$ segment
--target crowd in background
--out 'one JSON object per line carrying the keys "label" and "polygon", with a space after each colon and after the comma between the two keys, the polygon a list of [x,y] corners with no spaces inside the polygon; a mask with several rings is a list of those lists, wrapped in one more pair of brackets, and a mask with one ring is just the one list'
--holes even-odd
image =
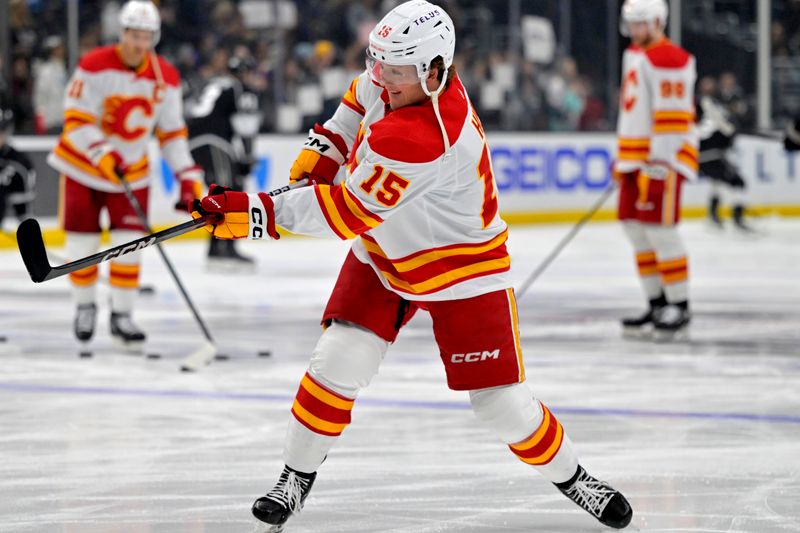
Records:
{"label": "crowd in background", "polygon": [[[251,58],[256,68],[246,76],[246,83],[259,95],[263,121],[260,131],[290,133],[303,131],[331,114],[353,77],[363,70],[367,36],[380,16],[398,2],[391,0],[237,0],[161,0],[162,32],[158,50],[180,69],[187,99],[195,98],[206,79],[226,73],[229,57]],[[607,52],[597,45],[606,36],[582,31],[581,21],[575,23],[570,55],[560,50],[548,64],[528,61],[509,47],[507,1],[442,0],[460,32],[455,66],[488,130],[605,131],[614,127],[617,94],[611,92],[599,65]],[[14,109],[16,133],[57,133],[61,125],[61,102],[68,77],[65,48],[65,2],[54,0],[10,0],[10,22],[13,51],[9,79],[0,80],[0,100]],[[80,0],[80,54],[118,39],[117,16],[121,0]],[[753,124],[753,93],[741,85],[736,73],[700,57],[701,77],[711,78],[719,100],[730,106],[731,114],[743,127]],[[775,57],[800,56],[800,0],[784,0],[771,31]],[[528,9],[531,14],[558,19],[557,3],[543,1]],[[744,2],[716,1],[723,8],[740,9]],[[603,16],[605,1],[585,5]]]}

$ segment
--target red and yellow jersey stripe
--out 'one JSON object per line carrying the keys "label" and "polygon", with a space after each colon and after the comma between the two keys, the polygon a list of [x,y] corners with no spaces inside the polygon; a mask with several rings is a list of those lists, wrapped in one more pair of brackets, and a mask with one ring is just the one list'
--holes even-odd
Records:
{"label": "red and yellow jersey stripe", "polygon": [[169,142],[175,139],[182,138],[188,138],[188,127],[183,127],[178,129],[170,131],[165,131],[158,128],[155,129],[155,134],[159,142],[160,146],[163,146]]}
{"label": "red and yellow jersey stripe", "polygon": [[351,83],[347,91],[344,95],[341,102],[348,107],[363,117],[366,113],[366,109],[359,101],[357,97],[357,84],[359,80],[357,76]]}
{"label": "red and yellow jersey stripe", "polygon": [[456,244],[423,250],[402,258],[396,259],[389,258],[374,239],[367,235],[361,235],[363,245],[373,262],[393,289],[415,295],[423,295],[439,291],[458,283],[475,278],[510,270],[510,258],[506,249],[507,229],[486,242],[466,244]]}
{"label": "red and yellow jersey stripe", "polygon": [[[90,176],[105,180],[106,179],[85,155],[72,145],[65,135],[62,135],[58,143],[54,149],[54,154],[72,166]],[[130,182],[136,181],[148,177],[149,173],[149,161],[146,155],[137,162],[127,167],[126,172],[126,180]]]}
{"label": "red and yellow jersey stripe", "polygon": [[328,436],[339,436],[351,421],[351,411],[355,401],[338,394],[330,390],[312,378],[307,372],[301,381],[291,412],[298,421],[312,431],[316,433]]}
{"label": "red and yellow jersey stripe", "polygon": [[530,465],[539,466],[547,464],[553,459],[560,449],[564,435],[564,430],[560,423],[544,404],[540,403],[543,414],[543,419],[538,429],[527,439],[520,443],[508,445],[512,452],[522,461]]}
{"label": "red and yellow jersey stripe", "polygon": [[68,133],[79,127],[89,124],[97,124],[97,117],[93,114],[76,109],[67,109],[64,114],[64,125],[63,132]]}
{"label": "red and yellow jersey stripe", "polygon": [[684,143],[677,155],[677,160],[682,164],[696,172],[699,168],[698,159],[698,149],[688,143]]}
{"label": "red and yellow jersey stripe", "polygon": [[381,217],[369,211],[349,189],[344,184],[334,186],[322,185],[316,185],[314,188],[319,205],[326,220],[332,231],[343,240],[352,239],[359,235],[376,227],[384,221]]}
{"label": "red and yellow jersey stripe", "polygon": [[618,159],[621,161],[645,161],[649,158],[650,148],[650,138],[632,138],[620,137],[618,140]]}
{"label": "red and yellow jersey stripe", "polygon": [[666,110],[662,111],[655,111],[653,119],[653,132],[657,134],[684,134],[689,132],[690,127],[695,121],[695,115],[693,111],[675,110]]}

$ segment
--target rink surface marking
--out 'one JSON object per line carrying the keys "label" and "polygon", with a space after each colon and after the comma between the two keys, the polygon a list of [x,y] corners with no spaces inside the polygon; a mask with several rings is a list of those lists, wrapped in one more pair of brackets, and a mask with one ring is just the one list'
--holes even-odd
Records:
{"label": "rink surface marking", "polygon": [[[0,391],[28,393],[100,395],[115,396],[163,397],[198,399],[214,399],[244,401],[292,402],[294,396],[278,394],[181,390],[167,390],[109,387],[81,387],[57,385],[6,383],[0,382]],[[645,418],[698,419],[715,420],[730,420],[800,425],[800,416],[745,413],[664,411],[660,410],[566,407],[553,407],[551,410],[559,414],[590,416],[611,416]],[[414,401],[361,398],[359,404],[373,407],[439,410],[471,410],[470,404],[465,402],[435,401]]]}

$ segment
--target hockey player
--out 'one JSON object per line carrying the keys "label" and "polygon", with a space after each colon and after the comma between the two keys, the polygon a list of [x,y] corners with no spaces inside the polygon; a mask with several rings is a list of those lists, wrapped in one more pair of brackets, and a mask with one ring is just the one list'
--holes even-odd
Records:
{"label": "hockey player", "polygon": [[788,124],[785,133],[784,142],[784,146],[787,151],[794,152],[800,150],[800,118],[796,118]]}
{"label": "hockey player", "polygon": [[688,297],[688,266],[686,250],[677,229],[680,212],[681,189],[684,181],[696,179],[698,139],[694,113],[695,60],[693,56],[664,37],[667,18],[666,0],[625,0],[622,7],[621,24],[622,33],[631,37],[632,45],[624,52],[619,120],[617,127],[619,150],[614,173],[620,184],[618,216],[635,250],[639,274],[650,307],[642,316],[622,320],[624,336],[653,336],[658,341],[685,336],[691,318]]}
{"label": "hockey player", "polygon": [[[9,143],[10,137],[13,132],[14,116],[12,109],[3,107],[2,97],[0,99],[0,237],[2,237],[3,229],[3,224],[8,207],[12,208],[16,217],[20,222],[29,216],[31,212],[31,207],[34,197],[35,171],[30,160],[25,154],[14,149]],[[7,338],[0,334],[0,347],[6,346]]]}
{"label": "hockey player", "polygon": [[[227,63],[228,72],[214,77],[204,86],[199,98],[193,105],[187,107],[187,122],[190,140],[189,145],[194,159],[215,182],[236,191],[243,191],[243,181],[250,172],[253,142],[261,123],[257,94],[249,90],[245,82],[247,74],[255,68],[255,63],[251,58],[232,56]],[[253,259],[242,255],[236,251],[233,240],[222,240],[211,237],[208,255],[210,266],[219,263],[229,271],[231,266],[249,268],[254,266]]]}
{"label": "hockey player", "polygon": [[34,187],[36,174],[30,159],[24,154],[13,148],[8,142],[13,129],[13,111],[0,107],[0,231],[2,231],[6,212],[9,207],[13,210],[16,217],[20,222],[29,216],[31,212],[31,207],[34,197]]}
{"label": "hockey player", "polygon": [[718,227],[723,227],[719,211],[723,190],[726,190],[732,204],[732,216],[735,227],[745,232],[754,231],[745,221],[745,205],[744,200],[746,184],[737,170],[727,159],[727,152],[733,144],[736,131],[733,123],[728,119],[726,109],[710,94],[703,94],[699,99],[697,109],[697,118],[700,142],[699,167],[700,172],[711,180],[712,191],[709,202],[709,220]]}
{"label": "hockey player", "polygon": [[[274,197],[214,189],[197,206],[196,218],[204,211],[225,213],[225,220],[212,229],[220,238],[278,238],[276,224],[301,234],[354,240],[323,315],[324,329],[296,395],[284,448],[285,466],[275,487],[253,504],[252,513],[276,532],[302,507],[324,459],[347,425],[359,391],[368,385],[402,326],[420,309],[432,315],[434,332],[450,389],[467,391],[475,414],[523,462],[534,467],[568,497],[609,527],[623,528],[631,521],[632,509],[621,493],[585,472],[562,425],[548,409],[534,397],[525,380],[514,294],[509,276],[510,260],[505,245],[509,228],[498,214],[497,192],[484,130],[452,65],[455,45],[454,23],[442,8],[422,0],[411,0],[390,11],[370,33],[366,71],[354,80],[331,120],[314,127],[290,174],[293,179],[308,179],[315,184]],[[332,184],[341,164],[346,164],[340,184]]]}
{"label": "hockey player", "polygon": [[[180,181],[179,206],[187,207],[201,192],[203,173],[190,156],[183,114],[178,71],[153,51],[160,34],[160,18],[157,8],[148,0],[131,0],[122,7],[119,17],[121,35],[119,44],[95,49],[82,58],[69,83],[66,96],[64,131],[47,161],[62,174],[61,216],[67,235],[67,253],[73,259],[97,252],[100,241],[100,212],[104,207],[108,212],[112,245],[129,241],[141,235],[145,229],[123,191],[118,175],[123,174],[143,209],[147,211],[150,169],[147,152],[148,144],[154,134],[160,142],[162,153]],[[121,256],[110,263],[111,305],[111,335],[124,349],[139,350],[146,336],[131,318],[139,280],[139,252]],[[71,274],[77,308],[74,327],[76,336],[81,342],[91,339],[95,330],[97,265]]]}

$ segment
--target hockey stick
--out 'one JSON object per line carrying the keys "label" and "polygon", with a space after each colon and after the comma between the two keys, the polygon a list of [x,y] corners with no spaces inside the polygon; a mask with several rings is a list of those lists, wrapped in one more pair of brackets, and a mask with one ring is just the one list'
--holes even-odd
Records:
{"label": "hockey stick", "polygon": [[590,210],[574,225],[570,231],[556,246],[551,252],[539,265],[534,271],[515,292],[518,299],[522,297],[532,285],[555,259],[558,255],[577,234],[582,227],[593,217],[602,206],[617,187],[617,182],[613,181],[605,190],[592,206]]}
{"label": "hockey stick", "polygon": [[39,222],[32,218],[27,219],[20,224],[16,233],[19,251],[28,272],[33,282],[39,283],[60,277],[129,253],[184,234],[206,225],[215,223],[218,219],[218,214],[211,214],[166,229],[74,261],[60,266],[50,266]]}
{"label": "hockey stick", "polygon": [[[155,246],[162,260],[191,313],[202,332],[206,340],[205,344],[187,357],[181,365],[181,371],[195,371],[201,366],[208,365],[217,353],[216,346],[210,331],[199,313],[176,271],[172,263],[159,243],[155,242]],[[119,179],[126,197],[133,208],[142,225],[148,233],[152,233],[145,213],[133,192],[129,183],[123,174],[119,173]]]}

